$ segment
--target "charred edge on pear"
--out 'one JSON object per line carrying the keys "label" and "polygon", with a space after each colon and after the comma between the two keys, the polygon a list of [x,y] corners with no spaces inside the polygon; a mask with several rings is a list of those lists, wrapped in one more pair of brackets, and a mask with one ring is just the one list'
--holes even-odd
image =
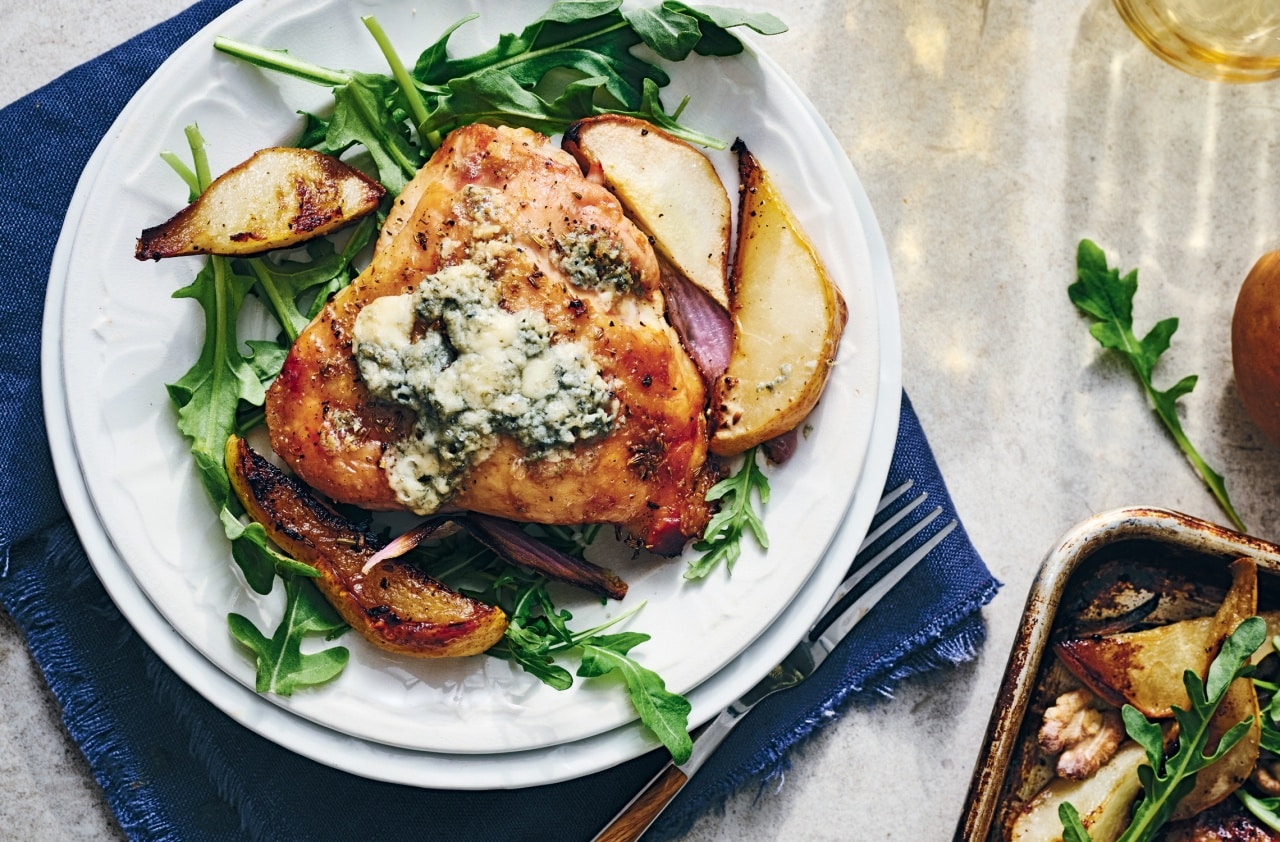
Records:
{"label": "charred edge on pear", "polygon": [[384,542],[323,505],[303,486],[238,439],[228,446],[234,486],[248,512],[283,550],[322,573],[316,584],[346,622],[377,646],[389,651],[422,657],[460,656],[482,652],[502,637],[507,621],[501,609],[458,594],[411,564],[394,559],[382,560],[366,575],[362,568]]}

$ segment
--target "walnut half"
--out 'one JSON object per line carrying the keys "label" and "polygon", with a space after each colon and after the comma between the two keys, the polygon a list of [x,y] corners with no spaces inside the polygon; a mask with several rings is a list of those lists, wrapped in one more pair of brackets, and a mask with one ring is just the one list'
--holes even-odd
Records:
{"label": "walnut half", "polygon": [[1124,738],[1124,730],[1119,712],[1114,709],[1098,709],[1099,700],[1087,690],[1077,689],[1060,695],[1053,706],[1046,710],[1042,726],[1038,735],[1040,747],[1047,753],[1061,752],[1057,762],[1057,771],[1060,776],[1074,780],[1082,780],[1091,776],[1115,754],[1117,748]]}

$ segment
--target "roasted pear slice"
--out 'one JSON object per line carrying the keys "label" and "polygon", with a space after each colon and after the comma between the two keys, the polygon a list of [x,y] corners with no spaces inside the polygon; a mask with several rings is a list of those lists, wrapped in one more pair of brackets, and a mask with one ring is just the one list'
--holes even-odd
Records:
{"label": "roasted pear slice", "polygon": [[1233,682],[1209,723],[1209,737],[1205,746],[1214,751],[1225,733],[1240,722],[1250,719],[1250,724],[1244,735],[1223,757],[1198,773],[1193,790],[1185,796],[1175,809],[1171,820],[1188,818],[1225,800],[1248,781],[1258,761],[1261,741],[1261,717],[1259,703],[1254,683],[1251,678],[1241,677]]}
{"label": "roasted pear slice", "polygon": [[374,645],[389,652],[418,657],[459,657],[483,652],[503,637],[508,619],[501,609],[458,594],[413,566],[398,559],[382,560],[366,572],[365,567],[382,542],[322,505],[306,488],[251,449],[243,439],[233,436],[228,440],[225,458],[231,485],[250,517],[262,525],[273,542],[289,555],[321,572],[316,584],[344,620]]}
{"label": "roasted pear slice", "polygon": [[[1216,749],[1222,736],[1237,724],[1251,717],[1251,723],[1244,735],[1223,757],[1197,774],[1194,789],[1179,802],[1172,816],[1173,820],[1188,818],[1225,800],[1248,780],[1258,760],[1261,740],[1261,718],[1256,688],[1251,678],[1241,676],[1232,683],[1209,723],[1209,738],[1206,745],[1210,750]],[[1233,583],[1214,619],[1212,637],[1215,656],[1226,638],[1246,619],[1256,614],[1258,589],[1256,562],[1247,558],[1240,558],[1231,565]]]}
{"label": "roasted pear slice", "polygon": [[607,114],[581,120],[569,127],[562,140],[562,147],[576,158],[588,176],[597,178],[618,197],[630,218],[651,236],[656,250],[679,274],[728,310],[727,272],[733,211],[726,190],[709,159],[690,144],[645,121],[625,115]]}
{"label": "roasted pear slice", "polygon": [[1222,642],[1238,624],[1256,611],[1257,569],[1242,559],[1233,566],[1233,584],[1214,616],[1190,619],[1146,630],[1064,640],[1055,645],[1055,651],[1066,667],[1099,696],[1116,705],[1131,704],[1150,719],[1171,718],[1174,705],[1187,711],[1190,706],[1182,675],[1188,668],[1203,678]]}
{"label": "roasted pear slice", "polygon": [[245,256],[294,245],[316,236],[327,234],[376,210],[386,190],[379,183],[331,156],[301,148],[275,147],[261,150],[215,179],[196,200],[161,225],[145,229],[136,243],[135,257],[140,260],[199,254]]}
{"label": "roasted pear slice", "polygon": [[1183,681],[1183,672],[1189,669],[1203,676],[1213,655],[1207,644],[1212,634],[1215,620],[1211,617],[1201,617],[1146,630],[1063,640],[1055,646],[1055,652],[1068,669],[1100,697],[1117,706],[1130,703],[1149,718],[1169,718],[1173,705],[1188,710],[1190,703]]}
{"label": "roasted pear slice", "polygon": [[796,428],[817,404],[827,381],[847,319],[847,306],[820,258],[769,176],[740,140],[734,146],[739,161],[740,195],[738,242],[731,281],[734,346],[727,372],[714,383],[712,404],[714,429],[709,448],[718,455],[731,456]]}
{"label": "roasted pear slice", "polygon": [[1063,827],[1058,811],[1062,803],[1069,802],[1077,809],[1082,823],[1096,842],[1113,842],[1129,823],[1132,804],[1142,789],[1137,769],[1148,760],[1141,744],[1130,741],[1122,745],[1114,756],[1093,775],[1080,781],[1057,777],[1024,806],[1011,823],[1006,836],[1009,842],[1039,842],[1062,839]]}

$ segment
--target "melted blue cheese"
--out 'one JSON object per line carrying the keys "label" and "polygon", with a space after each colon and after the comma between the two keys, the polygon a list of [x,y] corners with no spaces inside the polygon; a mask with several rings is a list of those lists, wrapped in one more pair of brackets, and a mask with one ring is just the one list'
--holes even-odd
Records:
{"label": "melted blue cheese", "polygon": [[625,292],[633,290],[638,284],[634,268],[620,243],[605,233],[594,228],[576,228],[555,243],[555,250],[559,256],[558,265],[572,283],[585,289]]}
{"label": "melted blue cheese", "polygon": [[[573,342],[551,342],[552,331],[543,314],[533,310],[509,312],[499,306],[497,289],[484,269],[471,262],[445,268],[423,280],[413,293],[376,299],[361,310],[354,324],[354,352],[361,376],[373,396],[412,408],[418,417],[413,434],[386,451],[382,465],[400,502],[419,515],[439,509],[466,468],[488,456],[501,433],[511,436],[536,458],[611,430],[617,403],[585,345]],[[415,339],[414,328],[418,323],[433,326]]]}

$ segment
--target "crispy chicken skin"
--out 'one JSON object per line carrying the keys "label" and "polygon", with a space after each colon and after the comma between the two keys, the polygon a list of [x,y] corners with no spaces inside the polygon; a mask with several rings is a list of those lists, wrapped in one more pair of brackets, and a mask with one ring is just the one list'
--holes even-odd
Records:
{"label": "crispy chicken skin", "polygon": [[[332,499],[380,511],[402,508],[384,470],[384,453],[414,428],[413,411],[370,397],[353,356],[353,325],[362,307],[379,297],[409,293],[430,273],[465,262],[480,263],[499,290],[501,307],[510,312],[528,309],[543,313],[553,332],[553,340],[584,343],[616,398],[617,414],[608,434],[572,446],[567,454],[531,459],[514,439],[502,435],[491,453],[465,470],[446,506],[517,520],[547,523],[603,523],[621,526],[638,542],[660,553],[677,553],[689,537],[700,533],[709,516],[703,495],[713,478],[707,468],[706,397],[702,379],[665,318],[656,257],[646,237],[624,217],[621,207],[607,190],[584,179],[576,162],[541,135],[527,130],[474,125],[454,131],[397,199],[381,233],[369,268],[332,300],[299,337],[267,396],[266,413],[273,448],[305,482]],[[564,241],[583,231],[608,237],[628,260],[635,283],[628,292],[577,286],[562,269]]]}

